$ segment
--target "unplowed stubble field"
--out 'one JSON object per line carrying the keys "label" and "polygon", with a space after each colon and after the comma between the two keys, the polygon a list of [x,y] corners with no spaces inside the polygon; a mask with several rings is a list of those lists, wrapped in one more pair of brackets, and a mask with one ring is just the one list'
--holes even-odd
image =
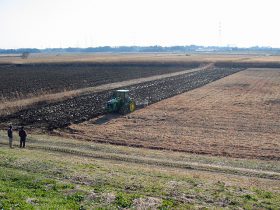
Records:
{"label": "unplowed stubble field", "polygon": [[102,142],[106,142],[117,144],[158,149],[165,149],[195,153],[239,157],[269,159],[273,159],[280,160],[280,71],[279,69],[250,69],[227,77],[202,87],[162,101],[123,117],[108,119],[104,116],[100,119],[95,119],[79,124],[74,124],[70,126],[75,131],[73,135],[79,138]]}

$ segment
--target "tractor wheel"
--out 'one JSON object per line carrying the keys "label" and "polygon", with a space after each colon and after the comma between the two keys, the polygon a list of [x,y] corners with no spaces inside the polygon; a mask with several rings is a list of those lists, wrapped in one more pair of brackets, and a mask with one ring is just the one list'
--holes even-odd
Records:
{"label": "tractor wheel", "polygon": [[131,101],[129,105],[129,110],[130,112],[134,112],[136,109],[136,105],[135,101]]}

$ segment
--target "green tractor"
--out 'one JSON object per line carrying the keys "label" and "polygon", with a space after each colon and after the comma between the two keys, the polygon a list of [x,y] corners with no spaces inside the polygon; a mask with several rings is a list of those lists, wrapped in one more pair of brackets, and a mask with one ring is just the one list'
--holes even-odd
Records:
{"label": "green tractor", "polygon": [[135,101],[128,96],[129,90],[116,90],[113,95],[113,96],[107,103],[107,111],[110,113],[115,113],[117,112],[121,114],[126,114],[135,111],[136,107],[136,105]]}

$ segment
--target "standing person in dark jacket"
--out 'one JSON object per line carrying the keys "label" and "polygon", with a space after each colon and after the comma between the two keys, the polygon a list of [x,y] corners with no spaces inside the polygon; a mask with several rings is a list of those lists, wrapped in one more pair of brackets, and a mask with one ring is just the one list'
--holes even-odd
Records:
{"label": "standing person in dark jacket", "polygon": [[21,147],[25,148],[25,144],[27,133],[26,135],[26,131],[25,131],[23,126],[22,126],[19,131],[20,141],[20,148],[23,148]]}
{"label": "standing person in dark jacket", "polygon": [[9,144],[10,148],[12,148],[13,136],[13,132],[12,125],[10,125],[7,131],[7,133],[9,140]]}

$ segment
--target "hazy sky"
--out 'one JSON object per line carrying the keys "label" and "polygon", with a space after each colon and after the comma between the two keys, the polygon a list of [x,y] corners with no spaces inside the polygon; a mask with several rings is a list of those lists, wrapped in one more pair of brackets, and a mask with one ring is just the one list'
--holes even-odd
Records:
{"label": "hazy sky", "polygon": [[109,45],[113,46],[128,45],[161,45],[165,46],[176,45],[188,45],[192,44],[209,46],[210,45],[230,45],[243,47],[254,46],[267,46],[280,47],[280,0],[274,0],[0,0],[0,48],[17,48],[34,47],[38,48],[61,47],[92,47]]}

